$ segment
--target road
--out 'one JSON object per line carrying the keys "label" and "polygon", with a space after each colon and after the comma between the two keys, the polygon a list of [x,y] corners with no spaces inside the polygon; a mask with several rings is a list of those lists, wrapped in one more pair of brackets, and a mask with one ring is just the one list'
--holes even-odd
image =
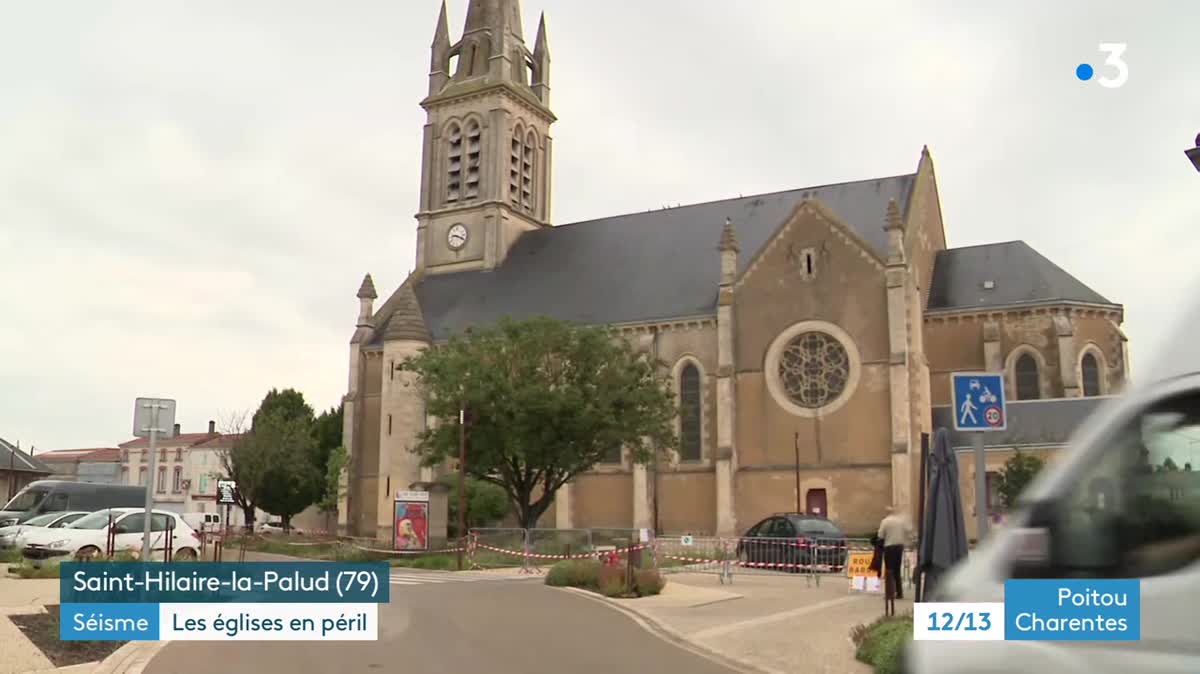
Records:
{"label": "road", "polygon": [[[646,631],[625,614],[592,599],[545,586],[537,580],[393,584],[390,603],[381,607],[378,642],[173,642],[161,650],[144,670],[147,674],[228,674],[282,672],[301,674],[414,671],[419,672],[486,672],[490,674],[612,674],[616,672],[687,672],[691,674],[730,674],[734,671],[690,651],[678,647]],[[405,577],[420,580],[420,572],[409,571]]]}

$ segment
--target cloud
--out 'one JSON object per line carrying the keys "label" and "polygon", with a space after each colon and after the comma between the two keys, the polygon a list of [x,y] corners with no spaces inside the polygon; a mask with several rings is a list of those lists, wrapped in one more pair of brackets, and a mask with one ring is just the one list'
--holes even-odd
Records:
{"label": "cloud", "polygon": [[[116,443],[126,438],[134,396],[176,396],[184,428],[201,429],[222,411],[252,408],[270,387],[296,386],[319,408],[335,404],[345,387],[347,352],[361,276],[369,270],[385,298],[412,268],[428,50],[438,3],[383,0],[356,4],[354,13],[320,2],[164,2],[84,5],[65,15],[37,2],[9,9],[0,30],[0,79],[6,86],[0,121],[0,281],[6,320],[0,323],[0,436],[46,447]],[[1200,63],[1189,36],[1200,10],[1180,5],[1169,16],[1123,2],[822,5],[766,0],[741,7],[723,1],[611,3],[527,2],[523,3],[529,39],[538,13],[546,9],[553,63],[554,217],[560,223],[683,203],[912,171],[925,143],[934,153],[951,245],[1023,239],[1103,294],[1126,304],[1135,364],[1152,354],[1197,254],[1197,179],[1181,153],[1199,129],[1200,92],[1190,82]],[[1073,79],[1074,65],[1087,60],[1104,69],[1099,42],[1128,42],[1129,84],[1115,91]],[[450,2],[452,32],[461,26],[466,2]]]}

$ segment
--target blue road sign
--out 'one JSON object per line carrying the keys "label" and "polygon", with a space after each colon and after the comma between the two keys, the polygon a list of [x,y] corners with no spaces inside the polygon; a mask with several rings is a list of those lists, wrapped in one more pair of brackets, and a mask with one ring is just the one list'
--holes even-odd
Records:
{"label": "blue road sign", "polygon": [[959,431],[1001,431],[1007,429],[1007,418],[1003,376],[1001,373],[952,372],[952,394],[955,410],[955,429]]}

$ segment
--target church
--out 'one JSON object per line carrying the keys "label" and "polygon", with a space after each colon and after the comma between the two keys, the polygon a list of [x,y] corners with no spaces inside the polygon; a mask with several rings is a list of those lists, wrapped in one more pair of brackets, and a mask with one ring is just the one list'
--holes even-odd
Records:
{"label": "church", "polygon": [[[552,221],[551,57],[544,16],[530,47],[525,39],[518,0],[470,0],[462,35],[452,41],[444,3],[435,28],[426,110],[414,272],[381,303],[369,273],[358,290],[359,312],[350,347],[344,438],[351,457],[338,527],[351,535],[390,538],[393,494],[453,468],[425,469],[410,449],[431,420],[408,374],[396,369],[406,358],[472,326],[539,315],[607,327],[665,364],[682,409],[679,448],[648,466],[617,455],[563,487],[543,522],[549,528],[651,528],[664,533],[735,535],[772,513],[802,511],[826,515],[848,533],[872,532],[889,505],[916,515],[921,437],[949,424],[950,372],[1004,372],[1009,403],[1009,431],[989,436],[988,471],[1016,447],[1046,452],[1059,446],[1097,401],[1123,387],[1129,364],[1122,309],[1019,240],[948,249],[933,160],[928,149],[916,150],[913,172],[563,224]],[[960,458],[967,492],[975,469]]]}

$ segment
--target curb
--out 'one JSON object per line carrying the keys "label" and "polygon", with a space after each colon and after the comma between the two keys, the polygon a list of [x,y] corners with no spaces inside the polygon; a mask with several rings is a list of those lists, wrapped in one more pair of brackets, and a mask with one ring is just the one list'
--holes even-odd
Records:
{"label": "curb", "polygon": [[105,659],[93,670],[92,674],[141,674],[156,654],[163,648],[171,642],[167,641],[134,641],[126,644]]}
{"label": "curb", "polygon": [[696,642],[677,631],[648,616],[644,615],[613,600],[583,589],[571,587],[557,587],[556,589],[579,595],[605,605],[624,614],[645,630],[667,642],[742,674],[786,674],[781,671],[762,667],[734,659]]}

